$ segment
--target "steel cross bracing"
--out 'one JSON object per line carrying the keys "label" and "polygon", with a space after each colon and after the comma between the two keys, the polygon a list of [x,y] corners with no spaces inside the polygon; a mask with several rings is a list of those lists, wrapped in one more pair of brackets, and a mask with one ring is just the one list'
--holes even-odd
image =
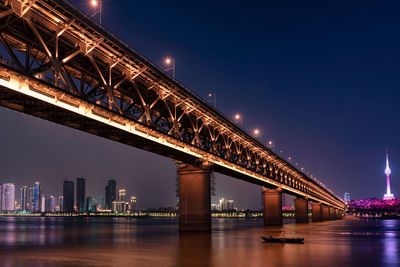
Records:
{"label": "steel cross bracing", "polygon": [[279,187],[286,192],[343,209],[344,205],[343,201],[257,141],[193,93],[110,33],[67,3],[53,0],[0,0],[0,41],[2,45],[0,64],[0,104],[27,113],[161,154],[178,160],[195,162],[197,160],[211,164],[216,171],[268,187]]}

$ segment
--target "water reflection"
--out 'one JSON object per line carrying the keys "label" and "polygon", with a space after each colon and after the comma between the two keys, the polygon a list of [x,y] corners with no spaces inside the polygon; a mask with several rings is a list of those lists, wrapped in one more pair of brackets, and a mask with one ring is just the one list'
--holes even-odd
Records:
{"label": "water reflection", "polygon": [[178,266],[213,266],[211,256],[211,234],[195,233],[180,233],[179,236],[179,243],[177,257],[176,262]]}
{"label": "water reflection", "polygon": [[384,256],[384,260],[383,258],[384,263],[398,265],[399,261],[398,262],[399,252],[399,246],[398,242],[399,236],[398,237],[399,233],[398,223],[395,222],[397,221],[389,220],[383,220],[382,223],[384,227],[385,231],[385,236],[383,240]]}
{"label": "water reflection", "polygon": [[[1,265],[16,266],[42,265],[63,266],[156,266],[264,266],[267,262],[269,266],[300,265],[327,266],[369,265],[378,266],[386,265],[391,266],[399,265],[400,239],[400,221],[368,221],[350,220],[303,224],[288,223],[281,227],[263,227],[262,220],[237,220],[233,219],[213,220],[213,234],[178,233],[176,219],[152,219],[98,218],[87,220],[76,218],[0,218],[0,253]],[[269,236],[305,237],[305,245],[293,244],[280,244],[262,243],[260,235]]]}

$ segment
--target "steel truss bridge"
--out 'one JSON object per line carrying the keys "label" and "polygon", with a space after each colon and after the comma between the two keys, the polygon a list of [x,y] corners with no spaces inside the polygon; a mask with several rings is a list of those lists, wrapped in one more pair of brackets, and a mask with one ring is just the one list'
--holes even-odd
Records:
{"label": "steel truss bridge", "polygon": [[345,202],[252,137],[194,93],[101,26],[65,1],[47,0],[0,0],[0,41],[3,46],[0,51],[0,105],[15,110],[162,155],[187,164],[209,163],[214,171],[269,188],[280,188],[283,192],[321,203],[340,210],[344,209]]}

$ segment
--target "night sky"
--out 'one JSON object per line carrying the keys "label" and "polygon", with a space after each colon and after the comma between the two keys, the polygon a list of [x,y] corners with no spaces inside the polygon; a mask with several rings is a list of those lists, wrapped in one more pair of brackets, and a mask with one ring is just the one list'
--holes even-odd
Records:
{"label": "night sky", "polygon": [[[285,157],[289,156],[342,197],[344,192],[350,192],[352,198],[382,197],[385,192],[385,147],[389,148],[392,177],[392,191],[397,198],[400,193],[400,127],[399,123],[400,109],[398,102],[400,95],[400,3],[396,1],[159,1],[118,1],[104,0],[103,25],[152,61],[161,65],[167,55],[176,59],[176,78],[204,99],[210,91],[217,94],[217,109],[231,117],[238,112],[243,115],[243,126],[250,131],[257,127],[262,130],[262,141],[274,140],[276,150],[282,150]],[[169,159],[0,107],[0,136],[0,182],[15,182],[18,188],[22,185],[30,185],[37,180],[41,182],[45,194],[61,195],[64,178],[76,178],[82,174],[87,180],[87,195],[96,196],[103,195],[108,177],[115,177],[118,186],[137,196],[139,208],[175,205],[175,187],[176,167]],[[217,197],[224,196],[234,200],[239,208],[258,208],[260,204],[260,187],[217,174]],[[85,1],[74,1],[79,7],[90,13]]]}

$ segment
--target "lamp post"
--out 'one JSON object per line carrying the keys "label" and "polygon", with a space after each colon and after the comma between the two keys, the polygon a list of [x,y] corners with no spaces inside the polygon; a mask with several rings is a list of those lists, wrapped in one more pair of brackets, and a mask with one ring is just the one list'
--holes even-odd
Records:
{"label": "lamp post", "polygon": [[90,3],[93,8],[99,7],[98,8],[98,9],[95,13],[90,16],[93,17],[98,14],[99,14],[99,21],[101,25],[102,23],[102,10],[103,0],[91,0]]}
{"label": "lamp post", "polygon": [[254,129],[253,133],[255,137],[259,139],[260,143],[261,141],[261,131],[257,128],[255,129]]}
{"label": "lamp post", "polygon": [[272,151],[274,148],[274,142],[271,140],[269,140],[268,143],[268,149],[269,147]]}
{"label": "lamp post", "polygon": [[164,62],[166,66],[169,66],[169,68],[165,69],[165,71],[169,71],[172,70],[172,75],[175,80],[175,59],[173,58],[167,57]]}
{"label": "lamp post", "polygon": [[209,93],[208,94],[208,102],[214,106],[214,108],[216,108],[217,102],[216,93],[211,92]]}
{"label": "lamp post", "polygon": [[238,123],[241,128],[242,128],[242,122],[243,124],[242,116],[239,114],[235,114],[234,119],[236,123]]}

